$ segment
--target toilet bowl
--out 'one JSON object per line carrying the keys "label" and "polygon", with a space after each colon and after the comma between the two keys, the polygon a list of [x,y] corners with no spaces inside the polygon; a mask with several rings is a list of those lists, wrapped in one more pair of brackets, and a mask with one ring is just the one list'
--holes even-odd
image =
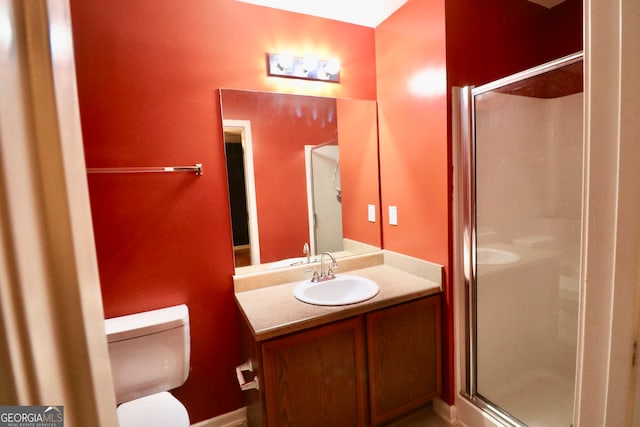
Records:
{"label": "toilet bowl", "polygon": [[160,392],[121,404],[117,409],[118,422],[120,427],[181,427],[190,425],[188,414],[185,407],[174,397],[168,392]]}
{"label": "toilet bowl", "polygon": [[120,427],[188,427],[190,423],[186,407],[167,391],[182,385],[188,377],[190,353],[189,315],[186,304],[108,319],[105,324],[117,403],[117,414]]}

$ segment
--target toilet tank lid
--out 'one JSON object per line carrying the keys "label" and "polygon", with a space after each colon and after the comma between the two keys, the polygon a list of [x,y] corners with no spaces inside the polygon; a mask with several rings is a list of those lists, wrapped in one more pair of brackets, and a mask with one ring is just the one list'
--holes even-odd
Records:
{"label": "toilet tank lid", "polygon": [[109,343],[133,338],[183,326],[189,322],[188,308],[185,304],[175,306],[149,311],[107,319],[105,321],[105,329],[107,337]]}

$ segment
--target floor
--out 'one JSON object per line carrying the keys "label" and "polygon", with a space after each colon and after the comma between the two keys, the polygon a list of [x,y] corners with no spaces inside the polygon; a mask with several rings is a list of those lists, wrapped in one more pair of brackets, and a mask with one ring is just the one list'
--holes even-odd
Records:
{"label": "floor", "polygon": [[449,427],[457,425],[455,424],[451,424],[442,418],[434,412],[430,404],[405,416],[386,425],[385,427]]}
{"label": "floor", "polygon": [[[572,426],[573,390],[573,382],[556,375],[545,372],[535,372],[517,379],[510,384],[506,384],[495,392],[495,402],[500,404],[504,408],[508,408],[510,412],[531,427]],[[433,410],[430,403],[424,407],[386,425],[385,427],[452,427],[462,425],[457,423],[451,424],[436,414]],[[540,407],[547,408],[541,411]]]}
{"label": "floor", "polygon": [[[531,427],[571,426],[573,417],[573,378],[562,378],[560,375],[542,371],[528,373],[493,391],[493,401],[501,407]],[[540,408],[546,408],[542,412]]]}
{"label": "floor", "polygon": [[250,248],[234,248],[235,264],[236,267],[240,267],[247,266],[251,265],[251,259]]}

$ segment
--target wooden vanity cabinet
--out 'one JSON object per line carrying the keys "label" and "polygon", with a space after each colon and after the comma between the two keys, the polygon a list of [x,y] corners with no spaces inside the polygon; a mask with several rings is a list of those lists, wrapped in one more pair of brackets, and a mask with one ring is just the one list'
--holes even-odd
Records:
{"label": "wooden vanity cabinet", "polygon": [[264,341],[256,342],[245,324],[244,355],[253,361],[253,374],[245,373],[246,380],[258,376],[259,390],[245,390],[249,426],[296,426],[356,426],[379,425],[401,415],[439,395],[441,382],[440,365],[440,295],[427,297],[332,323]]}
{"label": "wooden vanity cabinet", "polygon": [[441,296],[437,295],[416,300],[366,314],[367,342],[368,346],[369,400],[371,425],[379,425],[408,412],[440,395],[441,389]]}
{"label": "wooden vanity cabinet", "polygon": [[255,375],[259,377],[260,390],[246,390],[248,426],[281,426],[304,427],[349,426],[367,426],[366,354],[363,321],[362,317],[356,317],[261,342],[245,340],[244,354],[254,361],[251,376]]}
{"label": "wooden vanity cabinet", "polygon": [[265,383],[266,412],[269,426],[363,426],[367,425],[366,400],[366,364],[362,319],[358,317],[319,327],[267,342],[263,346],[263,364]]}

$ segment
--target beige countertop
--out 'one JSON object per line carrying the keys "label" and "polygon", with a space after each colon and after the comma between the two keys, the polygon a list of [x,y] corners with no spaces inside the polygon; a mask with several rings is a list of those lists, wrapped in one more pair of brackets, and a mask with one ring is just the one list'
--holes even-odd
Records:
{"label": "beige countertop", "polygon": [[[374,280],[379,286],[380,290],[378,294],[369,300],[354,304],[339,306],[321,306],[304,303],[294,297],[293,290],[299,281],[291,282],[239,292],[235,294],[236,300],[243,315],[250,326],[256,340],[261,341],[312,327],[318,326],[364,313],[441,292],[442,286],[437,273],[429,275],[416,275],[412,269],[402,268],[404,264],[394,262],[398,255],[393,255],[390,259],[393,266],[386,263],[350,270],[348,274],[361,276]],[[429,263],[432,270],[442,267]]]}

